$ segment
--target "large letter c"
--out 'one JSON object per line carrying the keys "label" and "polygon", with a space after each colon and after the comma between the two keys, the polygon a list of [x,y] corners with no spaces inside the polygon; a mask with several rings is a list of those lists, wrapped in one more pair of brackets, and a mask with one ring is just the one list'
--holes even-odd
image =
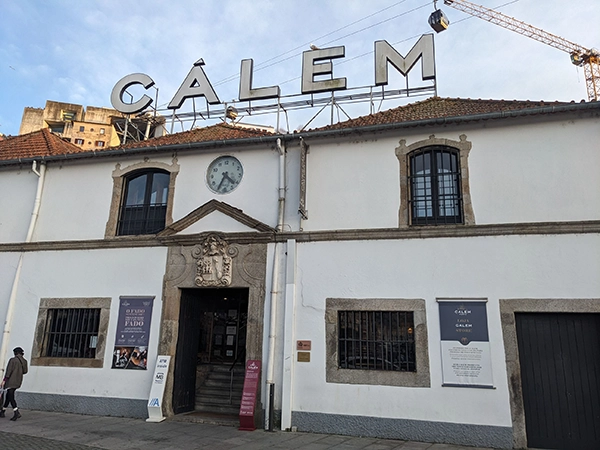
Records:
{"label": "large letter c", "polygon": [[141,84],[146,89],[152,87],[155,83],[148,75],[141,73],[136,73],[125,76],[117,82],[111,93],[111,103],[116,110],[125,114],[134,114],[142,111],[152,103],[153,99],[146,95],[136,102],[132,103],[127,103],[123,102],[123,94],[127,88],[135,84]]}

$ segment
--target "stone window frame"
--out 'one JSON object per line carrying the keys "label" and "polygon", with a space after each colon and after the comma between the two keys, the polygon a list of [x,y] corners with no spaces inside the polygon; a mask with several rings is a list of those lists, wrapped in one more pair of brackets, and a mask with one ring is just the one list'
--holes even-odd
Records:
{"label": "stone window frame", "polygon": [[[426,301],[422,299],[406,299],[402,298],[386,299],[371,298],[363,299],[335,298],[327,298],[325,316],[326,346],[326,383],[379,385],[413,387],[431,387],[426,312]],[[338,367],[338,312],[343,310],[364,311],[390,311],[413,312],[415,344],[416,372],[410,372],[349,369],[342,369]]]}
{"label": "stone window frame", "polygon": [[169,184],[169,189],[167,199],[167,207],[165,217],[165,228],[173,223],[173,208],[175,188],[175,181],[180,169],[177,159],[174,157],[171,165],[165,163],[146,160],[142,162],[130,165],[124,168],[118,163],[112,173],[113,183],[113,189],[108,219],[105,231],[105,238],[131,238],[131,235],[125,236],[118,236],[117,233],[118,222],[126,180],[131,173],[142,170],[163,170],[169,173],[170,177]]}
{"label": "stone window frame", "polygon": [[[106,340],[110,316],[111,298],[99,297],[82,297],[80,298],[41,298],[38,313],[32,350],[31,361],[31,366],[49,366],[70,367],[93,368],[102,368],[104,363],[104,358],[106,347]],[[96,354],[94,358],[74,358],[46,357],[41,355],[45,333],[47,318],[49,309],[67,309],[65,308],[82,309],[100,309],[100,317],[98,329],[98,338],[96,350]]]}
{"label": "stone window frame", "polygon": [[[399,162],[400,180],[400,197],[399,220],[399,227],[404,228],[418,226],[428,227],[429,226],[450,226],[475,225],[475,218],[471,202],[468,159],[472,145],[465,134],[461,134],[458,141],[445,138],[436,138],[435,135],[430,135],[428,139],[422,140],[406,146],[406,139],[401,139],[398,146],[394,151]],[[463,220],[461,224],[414,225],[411,223],[409,174],[410,156],[412,152],[417,151],[430,146],[439,146],[448,147],[454,150],[458,151],[461,177],[460,181],[462,205],[461,206]]]}

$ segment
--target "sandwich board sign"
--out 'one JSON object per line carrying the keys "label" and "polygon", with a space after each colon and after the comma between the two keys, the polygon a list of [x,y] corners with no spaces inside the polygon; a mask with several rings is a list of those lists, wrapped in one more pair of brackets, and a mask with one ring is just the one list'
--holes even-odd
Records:
{"label": "sandwich board sign", "polygon": [[171,356],[159,355],[156,362],[152,384],[147,407],[149,417],[145,420],[148,422],[161,422],[166,419],[162,414],[162,404]]}

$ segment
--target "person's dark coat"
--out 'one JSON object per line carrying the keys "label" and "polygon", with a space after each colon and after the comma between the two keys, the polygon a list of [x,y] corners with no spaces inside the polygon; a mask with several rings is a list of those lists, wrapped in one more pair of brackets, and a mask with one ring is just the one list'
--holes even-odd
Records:
{"label": "person's dark coat", "polygon": [[23,379],[23,375],[28,372],[28,364],[23,355],[19,354],[9,360],[7,368],[5,375],[5,383],[4,388],[9,389],[17,389],[21,387]]}

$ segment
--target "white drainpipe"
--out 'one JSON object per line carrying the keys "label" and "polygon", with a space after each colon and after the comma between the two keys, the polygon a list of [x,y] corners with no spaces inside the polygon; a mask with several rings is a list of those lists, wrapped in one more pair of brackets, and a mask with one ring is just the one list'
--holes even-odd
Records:
{"label": "white drainpipe", "polygon": [[[10,334],[12,327],[12,321],[22,266],[25,252],[21,252],[18,262],[11,290],[5,321],[2,339],[2,344],[0,350],[0,379],[4,377],[5,366],[8,356],[8,347]],[[38,181],[36,195],[34,202],[33,209],[27,234],[25,241],[26,243],[31,242],[39,213],[43,189],[46,170],[45,164],[41,164],[38,172],[36,160],[32,165],[32,170],[38,177]]]}
{"label": "white drainpipe", "polygon": [[[277,324],[276,316],[277,312],[277,303],[280,292],[279,281],[279,274],[281,263],[281,243],[276,242],[274,252],[271,295],[270,321],[269,338],[269,350],[267,362],[267,372],[268,404],[266,413],[265,430],[273,431],[273,407],[275,386],[274,381],[275,351]],[[285,187],[285,157],[286,151],[282,144],[281,139],[277,139],[277,148],[279,152],[279,180],[278,219],[277,232],[283,231],[284,221],[285,199],[286,192]]]}

